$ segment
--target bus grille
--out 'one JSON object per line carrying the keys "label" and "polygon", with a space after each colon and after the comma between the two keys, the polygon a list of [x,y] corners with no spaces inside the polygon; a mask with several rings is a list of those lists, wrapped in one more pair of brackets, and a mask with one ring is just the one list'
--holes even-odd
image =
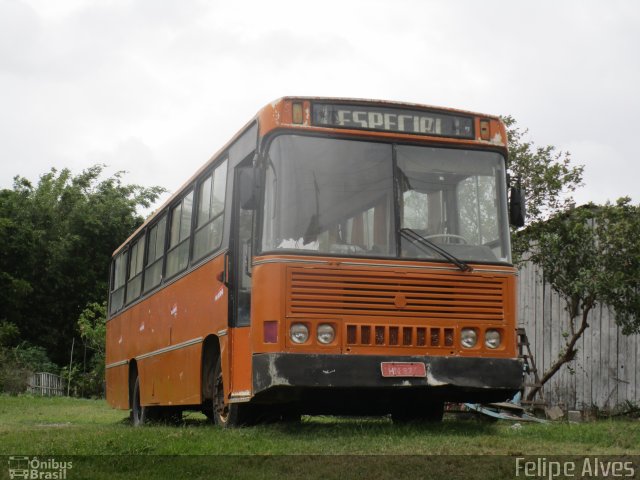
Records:
{"label": "bus grille", "polygon": [[397,325],[370,325],[346,324],[346,344],[351,345],[397,347],[453,347],[455,338],[455,330],[452,328],[444,328],[436,327]]}
{"label": "bus grille", "polygon": [[290,268],[288,277],[289,289],[287,315],[296,315],[372,316],[413,317],[448,320],[472,320],[503,321],[505,317],[504,304],[506,283],[505,278],[486,275],[462,275],[448,272],[430,273],[410,273],[351,270]]}

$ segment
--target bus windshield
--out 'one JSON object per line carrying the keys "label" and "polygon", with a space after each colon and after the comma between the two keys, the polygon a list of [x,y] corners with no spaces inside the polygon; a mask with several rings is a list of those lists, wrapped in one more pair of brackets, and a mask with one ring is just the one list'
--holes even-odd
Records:
{"label": "bus windshield", "polygon": [[267,157],[262,236],[262,252],[304,251],[322,254],[373,257],[401,257],[411,259],[445,260],[441,254],[399,233],[404,229],[409,229],[457,258],[473,262],[511,262],[506,202],[504,158],[496,152],[395,144],[292,135],[280,135],[271,142]]}

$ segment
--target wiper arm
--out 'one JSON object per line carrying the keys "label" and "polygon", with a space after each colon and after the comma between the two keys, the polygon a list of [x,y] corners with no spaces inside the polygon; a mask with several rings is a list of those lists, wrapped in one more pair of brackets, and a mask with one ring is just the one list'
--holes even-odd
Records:
{"label": "wiper arm", "polygon": [[474,271],[472,267],[463,261],[459,259],[433,242],[409,228],[401,228],[400,233],[401,235],[426,252],[425,246],[438,253],[446,259],[457,266],[460,270],[469,272]]}

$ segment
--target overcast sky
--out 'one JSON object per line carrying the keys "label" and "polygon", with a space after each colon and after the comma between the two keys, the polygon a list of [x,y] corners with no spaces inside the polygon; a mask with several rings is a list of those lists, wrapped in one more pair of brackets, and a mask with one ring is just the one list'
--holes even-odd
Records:
{"label": "overcast sky", "polygon": [[320,2],[225,0],[0,0],[0,188],[10,187],[16,174],[35,181],[52,167],[69,167],[76,173],[95,163],[107,163],[110,172],[126,169],[128,182],[176,189],[264,105],[283,95],[335,96],[395,100],[514,116],[538,145],[552,144],[571,152],[574,163],[585,165],[585,186],[574,196],[579,204],[591,201],[602,203],[627,194],[640,203],[640,159],[634,143],[640,135],[640,2],[611,0],[537,1],[324,0]]}

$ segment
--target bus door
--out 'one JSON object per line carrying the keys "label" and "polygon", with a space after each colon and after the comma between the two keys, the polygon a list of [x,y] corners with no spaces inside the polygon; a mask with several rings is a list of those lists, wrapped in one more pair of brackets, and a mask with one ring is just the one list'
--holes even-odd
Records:
{"label": "bus door", "polygon": [[253,190],[253,173],[252,158],[248,158],[237,166],[234,171],[234,182],[232,211],[229,274],[230,272],[230,291],[229,318],[232,366],[231,371],[231,388],[233,392],[244,392],[248,395],[251,389],[251,378],[245,374],[251,371],[251,355],[249,333],[251,313],[251,297],[252,281],[251,277],[252,237],[254,202],[250,195]]}
{"label": "bus door", "polygon": [[245,161],[235,168],[234,177],[234,196],[232,218],[231,264],[233,301],[230,324],[234,327],[250,326],[251,287],[252,285],[251,272],[253,208],[253,199],[248,197],[248,191],[253,189],[253,168],[250,161]]}

